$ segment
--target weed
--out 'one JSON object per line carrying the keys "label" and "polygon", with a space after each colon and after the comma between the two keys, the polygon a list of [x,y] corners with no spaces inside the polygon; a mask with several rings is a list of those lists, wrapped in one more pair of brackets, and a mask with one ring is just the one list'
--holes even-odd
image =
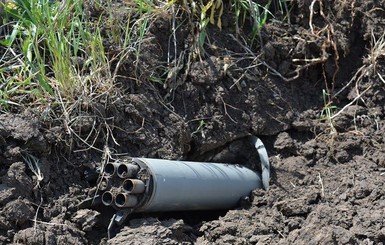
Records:
{"label": "weed", "polygon": [[205,138],[204,129],[206,126],[206,122],[204,120],[200,120],[199,123],[199,124],[195,131],[191,133],[191,136],[199,133],[200,131],[202,138]]}
{"label": "weed", "polygon": [[378,38],[374,35],[373,30],[372,31],[371,49],[369,51],[369,55],[365,58],[363,62],[365,65],[365,69],[367,72],[371,72],[376,74],[383,83],[385,84],[385,80],[383,77],[377,70],[376,64],[377,64],[379,59],[385,55],[385,33],[383,34]]}
{"label": "weed", "polygon": [[[61,3],[47,0],[16,0],[10,8],[7,4],[4,9],[5,13],[4,19],[5,25],[4,39],[0,39],[0,80],[0,106],[7,108],[15,106],[38,106],[40,110],[49,113],[43,117],[52,119],[63,124],[65,131],[61,137],[70,147],[75,144],[86,146],[85,150],[89,149],[98,150],[94,145],[100,131],[105,130],[108,134],[106,141],[111,140],[118,144],[112,134],[112,127],[108,123],[106,118],[99,118],[100,125],[95,125],[87,135],[82,135],[72,127],[78,118],[84,115],[82,110],[89,109],[96,110],[93,105],[101,97],[115,96],[113,81],[115,80],[121,61],[130,53],[138,52],[139,38],[144,38],[148,25],[142,25],[140,21],[133,23],[124,23],[123,27],[118,26],[113,32],[102,33],[104,25],[103,15],[90,21],[84,12],[82,0],[68,0]],[[105,50],[105,37],[114,37],[118,44],[120,51],[110,56]],[[115,62],[115,72],[111,68],[111,62]],[[33,164],[32,158],[25,158],[29,162]],[[140,33],[140,25],[143,26]],[[139,53],[134,54],[139,57]]]}
{"label": "weed", "polygon": [[[236,18],[236,32],[238,36],[240,33],[240,28],[245,22],[247,16],[251,16],[252,30],[250,40],[251,38],[251,46],[257,36],[260,38],[260,30],[265,24],[269,16],[272,16],[274,19],[274,16],[269,10],[272,1],[267,1],[266,5],[262,5],[250,0],[233,0],[231,4],[235,14]],[[259,43],[262,43],[261,38]]]}
{"label": "weed", "polygon": [[[0,72],[5,85],[0,98],[5,103],[12,102],[11,98],[17,94],[27,94],[31,91],[36,91],[36,95],[43,97],[48,95],[50,96],[60,93],[67,99],[74,100],[79,92],[83,92],[84,78],[106,70],[108,62],[104,52],[103,41],[98,29],[91,24],[86,22],[81,0],[70,1],[64,1],[62,5],[46,0],[15,0],[11,7],[5,7],[6,21],[10,32],[0,44],[5,51],[0,61],[0,66],[5,68]],[[74,62],[74,58],[84,60],[81,64]],[[21,104],[13,101],[13,104]]]}
{"label": "weed", "polygon": [[39,159],[36,157],[30,154],[26,153],[26,154],[22,156],[24,160],[27,164],[29,168],[36,177],[37,178],[37,182],[36,186],[38,187],[40,184],[40,183],[44,178],[43,174],[41,172],[39,164]]}
{"label": "weed", "polygon": [[331,131],[330,134],[332,134],[336,133],[336,130],[334,126],[333,119],[334,118],[333,116],[337,108],[337,107],[333,105],[330,97],[331,95],[324,89],[322,90],[323,94],[324,106],[321,112],[321,113],[320,117],[321,121],[326,121],[329,126]]}
{"label": "weed", "polygon": [[174,0],[169,2],[169,4],[179,3],[190,15],[190,20],[198,23],[198,35],[197,42],[200,48],[199,52],[204,52],[203,46],[207,41],[208,37],[207,32],[207,27],[209,23],[214,24],[221,30],[222,28],[222,16],[225,8],[229,8],[229,12],[232,13],[235,19],[235,31],[238,37],[242,34],[241,29],[247,20],[250,20],[251,26],[251,31],[249,39],[250,45],[253,45],[257,37],[261,46],[262,42],[260,31],[269,18],[276,18],[270,10],[272,5],[279,9],[287,19],[289,15],[289,10],[285,0],[272,0],[268,1],[263,4],[250,0],[231,0],[227,7],[222,0],[209,0],[197,2],[190,0],[178,1]]}

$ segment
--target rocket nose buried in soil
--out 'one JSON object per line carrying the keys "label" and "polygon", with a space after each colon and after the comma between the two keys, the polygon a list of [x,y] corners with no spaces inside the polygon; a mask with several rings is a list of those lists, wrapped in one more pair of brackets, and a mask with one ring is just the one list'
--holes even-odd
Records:
{"label": "rocket nose buried in soil", "polygon": [[149,199],[138,211],[144,212],[149,211],[165,211],[188,210],[227,209],[236,206],[240,199],[244,196],[248,196],[253,189],[262,187],[260,174],[242,166],[216,163],[187,162],[147,159],[135,159],[135,161],[139,161],[147,165],[150,173],[153,173],[153,190]]}
{"label": "rocket nose buried in soil", "polygon": [[230,209],[239,204],[241,200],[246,200],[252,190],[260,188],[268,188],[270,173],[270,168],[266,150],[261,140],[255,137],[251,137],[251,141],[257,150],[261,161],[262,171],[257,172],[243,166],[223,163],[194,162],[188,161],[179,161],[145,158],[133,158],[129,160],[119,161],[106,164],[100,183],[101,199],[103,204],[117,209],[117,213],[112,217],[109,229],[115,224],[121,224],[130,212],[154,212],[223,209]]}
{"label": "rocket nose buried in soil", "polygon": [[[249,196],[252,190],[263,187],[261,174],[245,167],[240,165],[236,165],[217,163],[177,161],[143,158],[133,158],[131,163],[126,165],[137,170],[130,178],[123,179],[111,169],[117,164],[112,164],[105,170],[110,170],[108,177],[103,179],[102,198],[102,203],[108,206],[113,206],[117,209],[126,208],[131,208],[133,212],[146,212],[219,209],[228,209],[236,206],[242,197]],[[108,181],[109,184],[103,184]]]}
{"label": "rocket nose buried in soil", "polygon": [[259,188],[268,187],[270,174],[270,170],[267,153],[261,140],[255,137],[251,137],[251,141],[258,151],[261,160],[262,172],[257,172],[243,166],[221,163],[178,161],[144,158],[134,158],[129,161],[108,163],[104,169],[106,177],[101,179],[102,201],[104,205],[111,206],[119,210],[123,208],[130,208],[132,212],[153,212],[222,209],[228,209],[237,205],[242,198],[249,196],[252,190]]}

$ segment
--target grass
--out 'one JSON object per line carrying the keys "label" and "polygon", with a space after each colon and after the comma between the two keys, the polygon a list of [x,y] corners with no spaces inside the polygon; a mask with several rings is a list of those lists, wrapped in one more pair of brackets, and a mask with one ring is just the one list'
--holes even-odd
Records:
{"label": "grass", "polygon": [[[275,18],[270,10],[277,0],[272,0],[263,5],[247,0],[232,0],[226,3],[221,0],[185,1],[180,2],[172,1],[135,0],[131,2],[123,2],[108,0],[85,1],[81,0],[54,1],[49,0],[0,0],[1,11],[0,54],[0,111],[22,110],[28,107],[35,107],[44,112],[42,118],[47,118],[63,124],[70,149],[75,141],[86,150],[90,149],[97,150],[95,144],[97,137],[104,135],[106,141],[111,140],[117,145],[108,118],[97,118],[99,126],[95,127],[86,135],[82,135],[72,127],[82,115],[83,110],[98,111],[93,102],[99,103],[101,97],[108,98],[121,92],[116,85],[118,80],[129,79],[137,82],[158,81],[164,85],[164,80],[171,75],[170,80],[178,80],[178,75],[188,77],[190,63],[198,57],[202,59],[205,54],[204,47],[209,41],[208,25],[221,29],[225,11],[235,18],[235,25],[231,26],[238,36],[245,35],[242,31],[247,22],[251,23],[252,29],[244,33],[251,33],[248,39],[252,45],[260,34],[260,30],[269,18]],[[169,19],[172,25],[169,41],[169,49],[174,46],[173,52],[168,52],[167,65],[156,67],[143,67],[141,63],[142,50],[145,42],[151,38],[149,30],[158,17]],[[181,41],[176,39],[178,29],[188,26],[194,40],[188,44],[193,46],[179,50]],[[130,73],[124,74],[119,70],[122,68],[131,67]],[[92,9],[86,7],[93,3]],[[105,99],[104,107],[109,103]]]}
{"label": "grass", "polygon": [[[31,106],[43,112],[42,118],[59,123],[65,130],[61,139],[67,144],[70,151],[75,144],[86,149],[96,149],[94,145],[97,138],[104,135],[106,141],[111,140],[115,141],[108,118],[97,118],[99,125],[83,135],[71,126],[77,122],[79,117],[88,117],[82,111],[99,111],[94,105],[104,98],[106,107],[109,96],[116,97],[119,92],[114,83],[119,76],[118,71],[127,58],[132,57],[139,59],[142,41],[147,34],[152,10],[144,6],[132,6],[133,19],[130,14],[122,20],[118,18],[112,7],[113,1],[101,1],[93,7],[101,8],[94,11],[99,13],[94,16],[89,15],[85,8],[83,0],[52,1],[46,0],[7,0],[2,6],[4,11],[0,44],[0,111],[20,111]],[[107,136],[99,133],[107,131]],[[114,52],[108,51],[112,47]]]}
{"label": "grass", "polygon": [[[270,6],[273,1],[268,1],[265,6],[249,0],[232,0],[232,7],[234,11],[236,18],[236,31],[238,35],[240,32],[240,28],[239,26],[244,24],[247,16],[251,16],[252,29],[251,34],[251,45],[255,42],[256,37],[260,37],[260,31],[266,22],[269,16],[274,17],[274,16],[269,10]],[[259,43],[262,43],[261,39]]]}
{"label": "grass", "polygon": [[[1,42],[0,73],[2,81],[0,103],[7,104],[20,105],[59,95],[69,101],[74,101],[79,94],[83,93],[87,81],[95,84],[101,81],[101,76],[108,76],[109,61],[105,53],[103,41],[99,28],[101,19],[96,23],[88,21],[83,8],[83,0],[68,0],[63,3],[44,0],[18,0],[12,1],[8,0],[4,6],[5,18],[5,37]],[[103,79],[108,82],[111,79]]]}
{"label": "grass", "polygon": [[[95,6],[100,9],[105,9],[108,13],[92,20],[86,15],[83,0],[54,1],[46,0],[4,0],[0,3],[3,14],[2,37],[0,41],[0,78],[2,82],[0,86],[0,105],[21,106],[43,100],[38,103],[47,103],[47,100],[55,99],[59,96],[66,101],[75,101],[79,95],[91,90],[90,88],[111,86],[116,78],[118,68],[127,55],[134,54],[138,65],[141,52],[141,45],[147,34],[151,23],[160,12],[173,10],[170,6],[177,4],[185,9],[191,14],[190,19],[198,22],[199,36],[197,42],[201,52],[208,38],[207,27],[210,23],[222,29],[222,16],[226,6],[234,13],[236,33],[241,34],[241,28],[248,19],[252,24],[252,33],[250,40],[252,44],[259,35],[260,30],[269,18],[274,16],[269,10],[270,6],[277,3],[281,6],[287,6],[285,1],[269,0],[265,6],[248,0],[232,0],[227,5],[221,0],[170,2],[155,2],[151,0],[136,0],[124,7],[131,9],[125,23],[117,20],[112,1],[96,1]],[[106,53],[105,40],[111,40],[119,47],[120,53],[110,58]],[[116,71],[111,71],[111,61],[118,63]]]}
{"label": "grass", "polygon": [[271,18],[275,19],[276,18],[270,10],[273,4],[275,9],[283,14],[286,19],[289,15],[289,12],[287,4],[285,0],[271,0],[263,4],[249,0],[231,0],[228,2],[224,2],[221,0],[190,1],[186,0],[171,0],[169,4],[176,4],[182,7],[188,13],[191,24],[198,23],[198,36],[197,41],[201,53],[204,52],[204,46],[209,38],[207,28],[209,24],[216,25],[221,31],[222,27],[222,21],[223,13],[226,12],[233,14],[233,20],[228,21],[234,24],[235,32],[238,36],[243,35],[242,30],[246,22],[250,22],[251,26],[250,34],[248,37],[250,47],[255,44],[257,39],[261,46],[262,42],[260,34],[261,29],[266,23]]}
{"label": "grass", "polygon": [[320,117],[321,121],[325,121],[329,126],[330,130],[330,134],[335,134],[336,132],[336,130],[334,126],[334,121],[333,121],[335,113],[337,109],[337,108],[332,102],[330,93],[329,93],[324,89],[322,94],[323,96],[324,106],[321,112],[321,116]]}

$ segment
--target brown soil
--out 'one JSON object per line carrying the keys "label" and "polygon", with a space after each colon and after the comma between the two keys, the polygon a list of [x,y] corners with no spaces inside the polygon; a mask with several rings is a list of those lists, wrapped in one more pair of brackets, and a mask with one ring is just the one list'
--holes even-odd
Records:
{"label": "brown soil", "polygon": [[[241,39],[233,39],[229,34],[234,33],[231,23],[224,23],[222,32],[212,25],[208,31],[211,43],[205,47],[206,53],[199,58],[187,58],[188,50],[193,43],[189,27],[181,27],[176,34],[178,50],[172,57],[181,57],[182,68],[162,84],[150,81],[151,71],[160,77],[163,71],[154,69],[167,61],[168,40],[172,27],[167,16],[158,18],[151,26],[149,36],[143,44],[139,62],[131,62],[131,56],[118,71],[122,76],[116,84],[116,93],[100,96],[97,101],[82,103],[82,110],[71,116],[71,124],[63,126],[63,121],[52,117],[60,108],[52,108],[52,113],[30,109],[17,113],[1,113],[0,119],[0,244],[272,244],[385,244],[385,196],[384,192],[385,164],[385,87],[380,75],[385,76],[384,50],[376,50],[375,42],[380,41],[385,29],[385,1],[318,1],[295,0],[291,4],[290,21],[268,21],[262,31],[263,47],[245,47]],[[113,210],[79,204],[95,192],[95,183],[87,181],[85,173],[110,157],[116,157],[120,154],[160,158],[236,162],[255,168],[255,153],[243,145],[248,134],[258,135],[266,145],[274,171],[269,190],[254,190],[251,205],[221,213],[143,214],[130,218],[114,239],[107,240],[106,228]],[[25,161],[36,157],[43,179],[39,180]],[[323,90],[328,91],[333,104],[325,105]],[[331,120],[321,120],[326,113],[333,110],[336,116]],[[109,52],[115,52],[112,43]],[[127,78],[139,77],[141,81]],[[222,18],[230,20],[226,13]],[[87,139],[87,144],[78,138]]]}

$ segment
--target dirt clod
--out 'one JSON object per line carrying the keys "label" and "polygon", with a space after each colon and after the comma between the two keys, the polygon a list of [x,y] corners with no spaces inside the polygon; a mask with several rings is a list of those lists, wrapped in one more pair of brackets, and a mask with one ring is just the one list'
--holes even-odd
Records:
{"label": "dirt clod", "polygon": [[148,219],[134,220],[130,220],[130,226],[125,227],[116,237],[108,241],[108,244],[144,244],[192,244],[193,238],[189,234],[193,229],[189,226],[184,224],[183,220],[170,220],[160,221],[154,218],[146,218]]}

